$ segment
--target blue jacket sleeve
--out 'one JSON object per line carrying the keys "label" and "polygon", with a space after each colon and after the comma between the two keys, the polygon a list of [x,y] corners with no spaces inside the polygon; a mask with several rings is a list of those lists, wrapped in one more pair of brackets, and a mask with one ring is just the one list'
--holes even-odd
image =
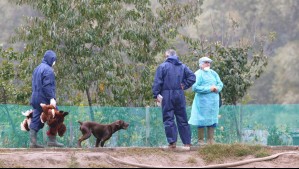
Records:
{"label": "blue jacket sleeve", "polygon": [[186,66],[185,65],[184,71],[185,77],[186,77],[183,81],[184,90],[188,89],[195,83],[196,79],[196,77],[194,73]]}
{"label": "blue jacket sleeve", "polygon": [[153,87],[152,85],[153,98],[155,98],[156,99],[158,94],[160,94],[162,89],[163,83],[164,83],[162,73],[163,73],[162,70],[162,66],[159,66],[157,69],[154,80]]}
{"label": "blue jacket sleeve", "polygon": [[55,77],[54,72],[49,71],[45,71],[42,79],[42,90],[44,94],[49,100],[53,98],[56,99],[55,88]]}

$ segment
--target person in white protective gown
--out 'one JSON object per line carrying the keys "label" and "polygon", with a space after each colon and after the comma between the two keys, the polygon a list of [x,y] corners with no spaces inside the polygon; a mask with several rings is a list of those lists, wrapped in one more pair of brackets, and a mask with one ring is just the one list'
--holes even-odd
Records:
{"label": "person in white protective gown", "polygon": [[205,144],[204,138],[204,128],[207,127],[207,144],[214,144],[214,130],[218,123],[219,105],[219,93],[223,89],[223,84],[217,72],[216,72],[210,68],[212,61],[209,57],[203,57],[199,59],[199,70],[195,71],[196,78],[196,82],[193,84],[192,89],[195,92],[195,96],[192,105],[191,114],[190,118],[188,122],[189,124],[194,125],[198,127],[198,139],[199,145]]}

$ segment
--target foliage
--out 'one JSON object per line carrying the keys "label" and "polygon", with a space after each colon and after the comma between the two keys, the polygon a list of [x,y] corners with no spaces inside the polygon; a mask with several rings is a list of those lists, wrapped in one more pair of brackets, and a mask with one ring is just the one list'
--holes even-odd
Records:
{"label": "foliage", "polygon": [[291,138],[290,134],[290,130],[289,126],[283,125],[285,126],[280,125],[282,126],[273,126],[268,128],[269,135],[267,139],[268,143],[268,145],[274,145],[272,146],[283,145],[291,145],[293,144],[292,139],[294,139],[295,138]]}
{"label": "foliage", "polygon": [[277,126],[273,127],[269,129],[268,144],[271,145],[280,145],[282,144],[282,140],[278,137],[281,135],[281,132],[279,132],[277,127],[275,127]]}
{"label": "foliage", "polygon": [[19,62],[14,60],[19,54],[15,52],[14,52],[12,48],[4,49],[0,46],[0,58],[2,58],[0,62],[0,92],[1,94],[0,103],[16,103],[23,104],[27,103],[28,105],[28,98],[30,95],[30,87],[29,83],[25,80],[26,81],[19,81],[20,77],[26,77],[25,72],[19,71],[21,70],[25,67],[27,62],[23,62],[22,64],[14,64]]}
{"label": "foliage", "polygon": [[30,5],[41,12],[42,17],[32,17],[27,19],[27,25],[18,28],[17,35],[13,38],[13,42],[24,41],[26,44],[26,48],[18,60],[22,62],[30,57],[30,64],[29,71],[39,63],[46,49],[52,49],[58,53],[58,61],[55,68],[57,76],[59,103],[80,104],[73,101],[75,97],[83,96],[76,91],[85,92],[88,102],[82,98],[83,104],[91,106],[92,104],[122,106],[144,106],[152,103],[151,85],[154,70],[153,67],[156,63],[155,56],[167,48],[167,40],[173,38],[178,34],[178,28],[191,22],[200,12],[200,6],[203,2],[196,0],[189,0],[185,2],[178,2],[174,0],[166,1],[160,0],[156,9],[152,10],[150,1],[134,1],[130,0],[114,1],[84,0],[56,0],[50,1],[28,0],[15,0],[16,3],[22,5],[26,4]]}

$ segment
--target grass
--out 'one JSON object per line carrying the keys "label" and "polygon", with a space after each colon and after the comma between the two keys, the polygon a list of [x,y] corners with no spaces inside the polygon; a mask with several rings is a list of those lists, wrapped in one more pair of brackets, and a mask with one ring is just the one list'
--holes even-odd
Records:
{"label": "grass", "polygon": [[187,159],[187,163],[194,164],[197,162],[196,158],[194,157],[190,157]]}
{"label": "grass", "polygon": [[4,162],[0,160],[0,168],[7,168],[4,163]]}
{"label": "grass", "polygon": [[220,144],[216,144],[214,145],[208,145],[200,149],[199,150],[199,154],[202,158],[205,161],[209,163],[214,162],[222,162],[226,159],[230,158],[243,157],[247,156],[252,155],[256,158],[259,158],[269,156],[270,154],[269,150],[258,145],[250,145],[238,144],[224,145]]}
{"label": "grass", "polygon": [[70,157],[70,161],[68,165],[68,168],[80,168],[80,165],[77,161],[77,157],[76,159],[75,153],[72,153]]}

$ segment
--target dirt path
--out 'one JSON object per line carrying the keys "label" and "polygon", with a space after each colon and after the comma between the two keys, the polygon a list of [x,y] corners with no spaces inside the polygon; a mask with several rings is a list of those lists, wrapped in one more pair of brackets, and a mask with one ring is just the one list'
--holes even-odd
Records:
{"label": "dirt path", "polygon": [[[119,162],[120,161],[129,163],[141,164],[155,167],[201,167],[209,165],[214,165],[216,164],[206,164],[201,158],[197,151],[193,149],[188,151],[184,149],[174,151],[158,148],[107,148],[85,149],[74,149],[64,148],[60,149],[50,148],[44,149],[0,149],[0,168],[127,168],[138,167],[136,166],[130,166]],[[298,152],[298,154],[290,154],[282,155],[272,160],[252,163],[244,165],[238,166],[238,168],[299,168],[299,152],[298,149],[293,150],[289,150],[273,150],[273,154],[290,151]],[[235,159],[231,159],[228,157],[224,163],[230,163],[245,160],[254,159],[252,156]],[[114,160],[112,158],[119,160],[119,161]]]}

